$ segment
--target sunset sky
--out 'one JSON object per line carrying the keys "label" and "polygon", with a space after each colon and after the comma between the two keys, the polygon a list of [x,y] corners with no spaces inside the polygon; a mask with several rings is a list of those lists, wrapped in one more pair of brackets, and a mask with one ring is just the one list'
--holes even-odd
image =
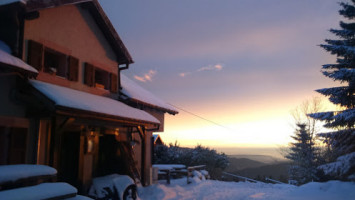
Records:
{"label": "sunset sky", "polygon": [[167,102],[219,124],[220,126],[206,121],[180,110],[179,114],[174,116],[166,115],[165,132],[159,134],[166,143],[177,141],[183,146],[193,146],[200,144],[219,149],[223,147],[277,147],[287,144],[293,131],[293,120],[289,112],[307,99],[318,94],[313,90],[337,85],[320,73],[321,65],[334,62],[335,58],[319,47],[325,38],[335,38],[327,31],[331,28],[337,28],[341,18],[338,14],[339,6],[335,0],[228,0],[219,1],[215,0],[166,0],[134,1],[118,0],[112,1],[100,0],[101,4],[135,61],[124,73],[140,85]]}

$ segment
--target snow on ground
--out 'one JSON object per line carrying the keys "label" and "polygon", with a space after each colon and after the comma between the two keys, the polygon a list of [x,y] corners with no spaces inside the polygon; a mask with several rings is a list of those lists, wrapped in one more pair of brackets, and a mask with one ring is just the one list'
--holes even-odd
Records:
{"label": "snow on ground", "polygon": [[240,200],[266,199],[271,200],[319,200],[332,200],[336,199],[349,200],[355,200],[355,183],[335,181],[331,181],[324,183],[309,183],[299,187],[290,185],[282,184],[251,183],[245,182],[228,182],[209,180],[187,185],[186,179],[180,179],[176,180],[172,180],[172,185],[158,184],[143,188],[139,188],[139,196],[141,200],[147,200],[151,199],[162,200],[188,200],[192,199],[219,200],[227,199]]}

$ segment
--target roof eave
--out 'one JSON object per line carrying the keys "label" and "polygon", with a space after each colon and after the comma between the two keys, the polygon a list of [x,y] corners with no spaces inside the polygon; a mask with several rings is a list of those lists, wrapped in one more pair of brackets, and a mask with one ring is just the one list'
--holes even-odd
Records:
{"label": "roof eave", "polygon": [[57,105],[55,106],[56,110],[56,114],[74,117],[99,120],[104,121],[108,121],[120,123],[129,125],[133,126],[142,125],[150,126],[148,125],[154,125],[156,126],[161,124],[159,123],[148,121],[138,119],[128,118],[110,115],[96,112],[89,111],[61,106]]}
{"label": "roof eave", "polygon": [[111,41],[110,44],[115,51],[117,56],[117,62],[120,64],[130,64],[134,63],[134,62],[128,50],[122,41],[120,37],[109,19],[98,2],[97,0],[93,0],[93,1],[88,2],[89,8],[95,16],[95,19],[97,23],[101,28],[107,40]]}
{"label": "roof eave", "polygon": [[173,115],[178,114],[178,112],[177,111],[165,108],[151,104],[150,104],[146,102],[141,101],[137,99],[131,98],[129,98],[129,100],[134,102],[140,104],[156,109],[157,109],[163,112],[166,112]]}

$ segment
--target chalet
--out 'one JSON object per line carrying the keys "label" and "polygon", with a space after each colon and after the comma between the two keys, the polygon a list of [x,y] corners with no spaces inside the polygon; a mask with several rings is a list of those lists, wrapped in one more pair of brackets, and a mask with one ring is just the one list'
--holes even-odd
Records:
{"label": "chalet", "polygon": [[159,134],[153,134],[153,136],[154,142],[153,140],[154,147],[158,145],[164,145],[164,143]]}
{"label": "chalet", "polygon": [[159,99],[133,82],[122,74],[122,70],[127,70],[134,61],[97,0],[1,0],[0,5],[0,144],[0,165],[18,164],[23,163],[48,165],[58,170],[58,181],[67,182],[78,188],[82,194],[86,194],[93,178],[114,173],[127,174],[143,185],[151,184],[152,133],[164,131],[164,113],[177,114],[177,110]]}

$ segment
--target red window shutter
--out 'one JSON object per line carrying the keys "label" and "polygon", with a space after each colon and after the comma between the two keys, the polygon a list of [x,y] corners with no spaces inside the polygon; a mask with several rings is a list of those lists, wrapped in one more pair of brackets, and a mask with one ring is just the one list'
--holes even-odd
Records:
{"label": "red window shutter", "polygon": [[28,56],[27,61],[28,59],[28,64],[32,66],[38,70],[39,72],[42,68],[43,64],[43,45],[39,43],[32,40],[29,40],[28,43]]}
{"label": "red window shutter", "polygon": [[94,66],[88,63],[85,63],[84,81],[84,84],[89,85],[87,86],[93,87],[94,85],[94,80],[95,70]]}
{"label": "red window shutter", "polygon": [[111,86],[110,88],[112,93],[117,93],[118,91],[118,80],[117,75],[111,73]]}
{"label": "red window shutter", "polygon": [[79,60],[77,58],[70,56],[69,55],[68,72],[69,70],[68,79],[71,81],[78,81],[79,67]]}

